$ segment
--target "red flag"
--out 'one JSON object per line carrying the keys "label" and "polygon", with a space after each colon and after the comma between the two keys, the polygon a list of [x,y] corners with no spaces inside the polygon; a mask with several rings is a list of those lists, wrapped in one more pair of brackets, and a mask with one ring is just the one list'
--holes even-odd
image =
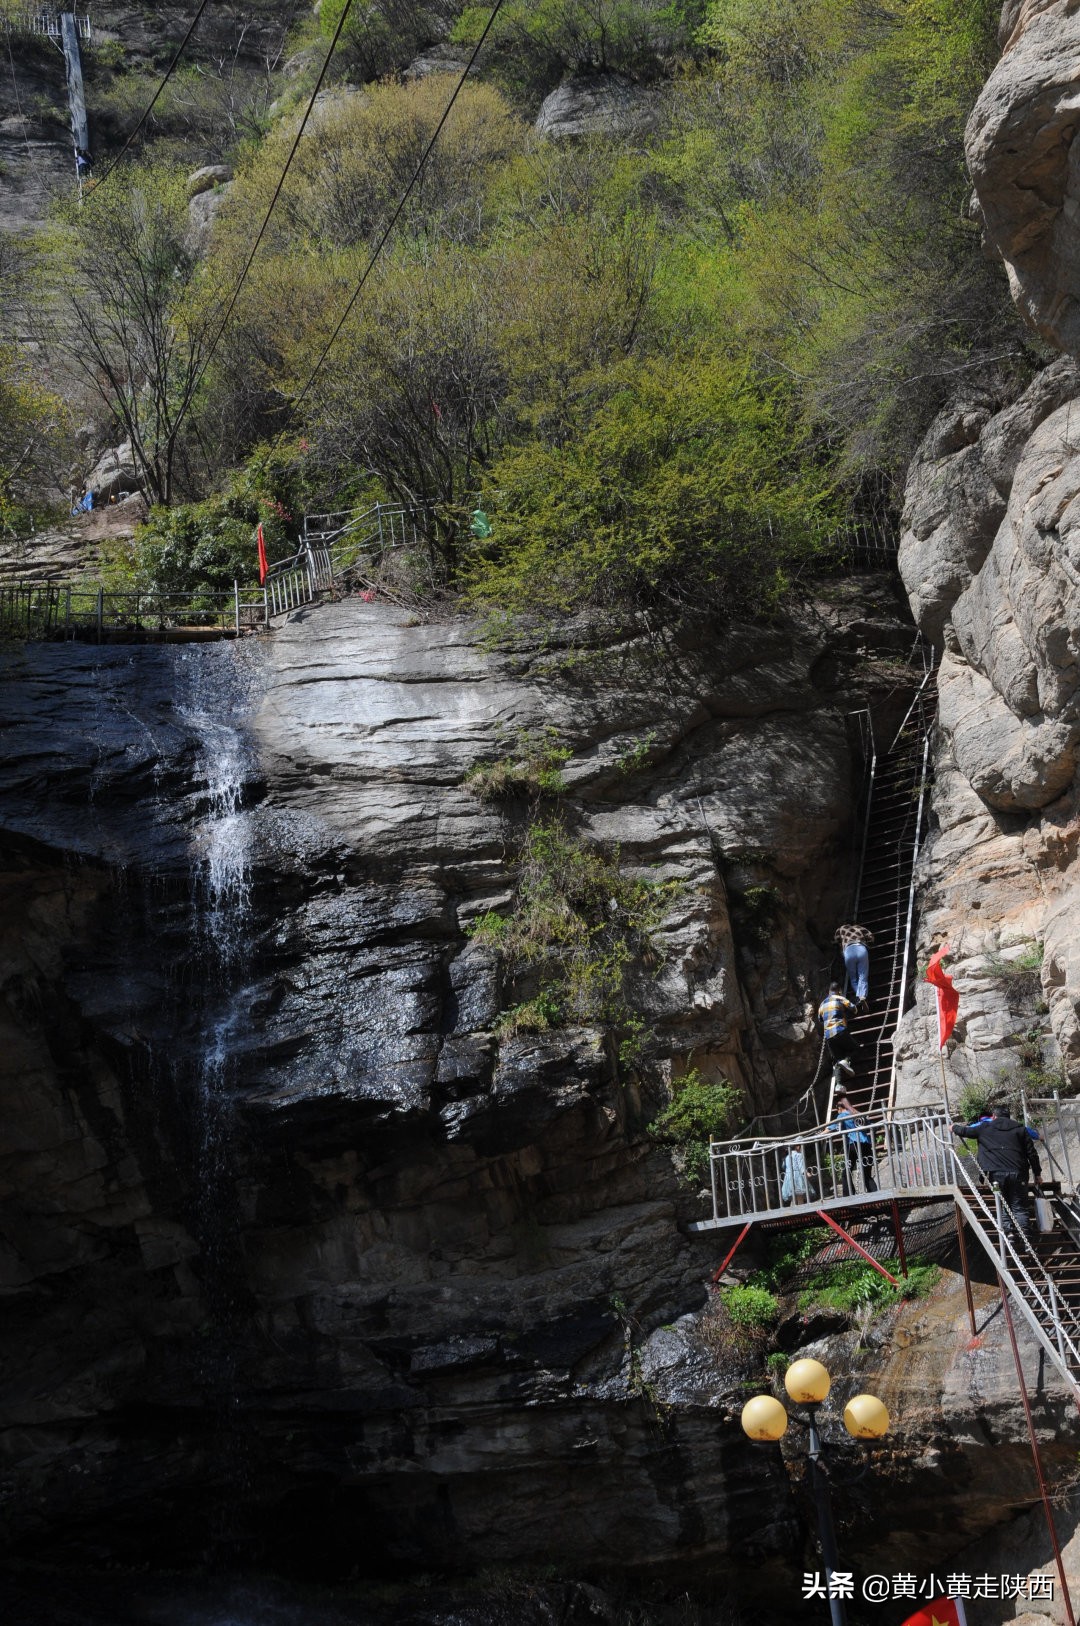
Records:
{"label": "red flag", "polygon": [[950,945],[944,944],[931,958],[927,967],[926,980],[936,987],[939,1027],[939,1048],[943,1049],[953,1030],[958,1010],[959,997],[951,978],[945,971],[941,963],[942,957],[950,951]]}
{"label": "red flag", "polygon": [[261,585],[265,583],[269,568],[267,559],[262,522],[257,526],[257,536],[259,579]]}
{"label": "red flag", "polygon": [[907,1619],[902,1626],[966,1626],[966,1618],[961,1601],[957,1599],[940,1598],[930,1603]]}

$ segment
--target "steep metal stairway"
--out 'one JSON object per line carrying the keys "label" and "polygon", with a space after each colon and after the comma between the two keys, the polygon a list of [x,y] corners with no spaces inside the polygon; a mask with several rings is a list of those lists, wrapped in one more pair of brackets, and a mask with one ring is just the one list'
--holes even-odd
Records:
{"label": "steep metal stairway", "polygon": [[1041,1235],[1033,1226],[1028,1239],[1018,1236],[999,1194],[985,1187],[977,1187],[966,1167],[957,1183],[956,1198],[957,1208],[994,1265],[1013,1304],[1066,1382],[1080,1407],[1080,1243],[1076,1235],[1077,1217],[1068,1201],[1058,1196],[1050,1197],[1056,1220],[1054,1231]]}
{"label": "steep metal stairway", "polygon": [[869,1011],[852,1025],[856,1045],[845,1087],[854,1104],[862,1113],[892,1105],[894,1056],[893,1037],[903,1011],[912,973],[913,873],[927,827],[929,776],[929,734],[936,708],[936,681],[931,654],[926,651],[922,676],[904,719],[888,749],[876,758],[870,782],[864,832],[863,861],[851,917],[875,935],[871,950]]}

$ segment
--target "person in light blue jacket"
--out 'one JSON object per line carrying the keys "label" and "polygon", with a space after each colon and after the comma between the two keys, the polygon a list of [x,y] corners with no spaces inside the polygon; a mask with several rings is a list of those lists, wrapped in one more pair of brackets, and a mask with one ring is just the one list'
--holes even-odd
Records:
{"label": "person in light blue jacket", "polygon": [[847,1186],[849,1195],[854,1195],[854,1177],[856,1168],[861,1166],[863,1192],[877,1191],[876,1166],[872,1136],[863,1126],[849,1097],[845,1094],[838,1097],[839,1111],[837,1117],[827,1128],[844,1130],[848,1170]]}
{"label": "person in light blue jacket", "polygon": [[784,1161],[781,1191],[781,1201],[786,1205],[795,1201],[805,1201],[809,1194],[804,1154],[801,1143],[796,1143],[789,1151]]}

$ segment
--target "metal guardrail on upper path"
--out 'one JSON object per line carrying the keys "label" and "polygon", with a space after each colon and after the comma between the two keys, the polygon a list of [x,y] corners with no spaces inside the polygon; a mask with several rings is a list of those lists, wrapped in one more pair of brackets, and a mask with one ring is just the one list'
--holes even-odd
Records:
{"label": "metal guardrail on upper path", "polygon": [[[272,566],[262,587],[234,585],[223,592],[199,588],[172,593],[112,589],[80,581],[25,581],[0,585],[0,636],[24,639],[88,639],[95,642],[154,640],[237,636],[271,625],[274,619],[312,602],[374,569],[387,551],[426,544],[425,521],[432,505],[403,506],[376,504],[360,513],[304,518],[305,542],[293,556]],[[325,519],[339,522],[328,528],[319,528]]]}

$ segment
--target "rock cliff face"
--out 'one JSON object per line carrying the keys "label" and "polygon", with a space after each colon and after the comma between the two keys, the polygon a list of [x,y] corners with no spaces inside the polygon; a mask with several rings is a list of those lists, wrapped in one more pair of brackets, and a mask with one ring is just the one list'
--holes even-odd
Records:
{"label": "rock cliff face", "polygon": [[[56,1551],[136,1556],[166,1519],[177,1562],[223,1543],[290,1563],[391,1571],[524,1563],[647,1568],[788,1549],[793,1517],[774,1469],[742,1450],[705,1357],[656,1332],[643,1367],[642,1339],[701,1305],[710,1253],[679,1235],[680,1195],[668,1156],[644,1134],[672,1064],[730,1076],[764,1109],[814,1064],[808,981],[848,883],[852,769],[845,717],[871,656],[895,657],[910,637],[887,586],[867,581],[789,625],[680,646],[628,641],[577,663],[557,648],[511,658],[484,654],[468,627],[416,625],[388,607],[352,602],[302,613],[265,645],[177,650],[32,647],[5,655],[4,1150],[7,1407],[3,1475],[10,1525],[28,1551]],[[572,748],[561,817],[592,840],[619,844],[624,867],[679,884],[662,927],[663,961],[641,981],[651,1066],[623,1077],[600,1031],[584,1028],[499,1038],[499,966],[466,935],[478,912],[508,903],[525,806],[484,804],[462,783],[467,768],[524,731],[549,728]],[[739,902],[749,885],[779,885],[798,905],[739,942]],[[774,1485],[775,1521],[761,1523],[761,1476]],[[673,1398],[658,1427],[653,1365]]]}
{"label": "rock cliff face", "polygon": [[1058,348],[1075,355],[1080,339],[1080,314],[1076,232],[1080,182],[1074,143],[1079,110],[1075,64],[1080,35],[1080,19],[1071,0],[1010,0],[1003,9],[1001,25],[1002,57],[978,100],[967,127],[967,157],[989,243],[1002,256],[1018,306],[1033,326]]}

